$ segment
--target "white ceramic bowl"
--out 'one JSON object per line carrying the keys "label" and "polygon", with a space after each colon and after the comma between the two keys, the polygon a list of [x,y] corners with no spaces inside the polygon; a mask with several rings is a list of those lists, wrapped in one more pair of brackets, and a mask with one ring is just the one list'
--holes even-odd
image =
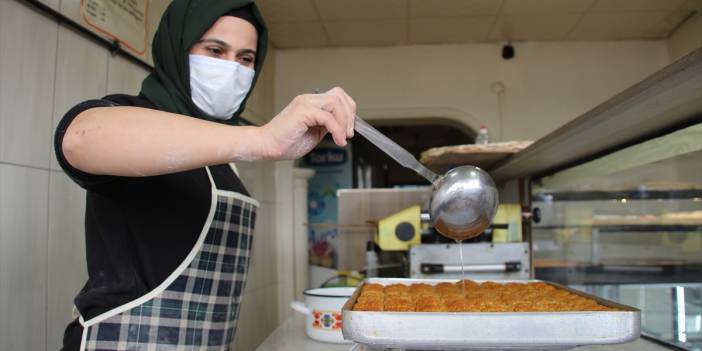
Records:
{"label": "white ceramic bowl", "polygon": [[342,321],[341,310],[344,304],[357,288],[350,287],[323,288],[309,289],[304,292],[306,302],[292,301],[290,306],[295,310],[306,315],[306,333],[308,337],[318,341],[334,343],[351,343],[351,341],[344,340],[342,333]]}

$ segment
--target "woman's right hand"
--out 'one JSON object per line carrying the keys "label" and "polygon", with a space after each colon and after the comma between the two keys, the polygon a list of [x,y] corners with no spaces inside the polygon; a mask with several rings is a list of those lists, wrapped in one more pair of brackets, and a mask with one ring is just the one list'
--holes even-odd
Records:
{"label": "woman's right hand", "polygon": [[327,132],[331,133],[336,144],[342,147],[346,145],[346,139],[353,137],[354,120],[356,113],[356,105],[352,98],[342,89],[337,87],[320,94],[307,94],[298,96],[267,124],[261,127],[263,153],[267,159],[296,159],[302,157],[310,151],[320,142]]}

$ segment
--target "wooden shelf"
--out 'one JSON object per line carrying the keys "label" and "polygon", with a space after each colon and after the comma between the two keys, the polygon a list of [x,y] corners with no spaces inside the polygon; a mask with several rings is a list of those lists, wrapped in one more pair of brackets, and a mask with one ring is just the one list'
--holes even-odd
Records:
{"label": "wooden shelf", "polygon": [[521,151],[530,145],[533,141],[510,141],[506,142],[491,143],[479,145],[471,144],[440,147],[428,149],[421,154],[420,161],[435,172],[443,173],[452,168],[463,165],[471,165],[476,166],[488,171],[501,161]]}

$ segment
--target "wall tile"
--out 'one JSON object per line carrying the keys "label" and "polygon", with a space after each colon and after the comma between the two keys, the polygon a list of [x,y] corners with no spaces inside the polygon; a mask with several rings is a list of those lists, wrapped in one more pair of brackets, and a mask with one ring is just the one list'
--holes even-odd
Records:
{"label": "wall tile", "polygon": [[233,346],[233,350],[253,350],[252,344],[253,320],[257,317],[253,300],[253,296],[256,292],[254,288],[253,290],[247,282],[247,285],[243,299],[238,322],[237,330]]}
{"label": "wall tile", "polygon": [[59,6],[60,12],[69,18],[76,22],[81,23],[80,12],[80,6],[81,2],[73,0],[60,0]]}
{"label": "wall tile", "polygon": [[261,202],[257,215],[256,229],[250,268],[244,296],[237,334],[233,349],[240,350],[253,350],[268,335],[273,331],[275,324],[270,321],[277,317],[277,292],[269,287],[275,286],[277,277],[276,270],[277,257],[273,255],[274,249],[278,244],[273,238],[273,231],[275,224],[275,205],[271,202]]}
{"label": "wall tile", "polygon": [[88,278],[85,257],[85,235],[84,228],[85,200],[85,191],[79,187],[63,173],[53,171],[49,177],[49,199],[48,264],[48,298],[47,351],[60,349],[63,334],[65,327],[72,318],[71,313],[74,297]]}
{"label": "wall tile", "polygon": [[252,288],[259,288],[275,282],[276,276],[276,266],[277,258],[273,254],[273,247],[278,244],[274,240],[273,234],[275,220],[274,215],[274,204],[269,202],[261,202],[261,205],[257,211],[257,221],[254,234],[254,241],[250,268],[247,285],[251,285]]}
{"label": "wall tile", "polygon": [[[107,82],[107,67],[109,52],[84,36],[64,26],[60,26],[58,36],[58,49],[56,67],[56,74],[52,131],[53,131],[64,114],[72,107],[85,100],[100,98],[105,95]],[[51,154],[51,168],[56,170],[60,169],[52,151]]]}
{"label": "wall tile", "polygon": [[47,231],[48,171],[8,165],[0,164],[0,338],[3,350],[44,350],[46,343],[45,329],[46,325],[47,249]]}
{"label": "wall tile", "polygon": [[55,10],[59,10],[60,0],[41,0],[41,2],[45,4],[51,8]]}
{"label": "wall tile", "polygon": [[47,168],[49,164],[49,156],[51,141],[51,122],[55,63],[58,26],[56,22],[48,19],[29,6],[19,1],[0,1],[0,52],[2,52],[0,62],[0,161]]}
{"label": "wall tile", "polygon": [[275,163],[275,194],[276,198],[275,215],[275,230],[271,239],[276,242],[274,255],[277,259],[276,269],[277,277],[277,282],[281,285],[278,289],[278,302],[279,308],[277,321],[281,322],[291,315],[290,309],[286,308],[293,299],[295,295],[294,276],[294,254],[291,249],[293,246],[293,214],[292,210],[293,202],[293,180],[292,176],[293,162],[289,161],[280,161]]}
{"label": "wall tile", "polygon": [[276,190],[275,189],[275,176],[274,172],[275,166],[275,162],[237,162],[236,166],[239,172],[239,176],[251,195],[259,201],[275,201]]}
{"label": "wall tile", "polygon": [[244,185],[251,196],[255,198],[259,201],[266,201],[259,196],[257,188],[259,187],[258,183],[260,182],[259,177],[264,175],[259,173],[260,162],[236,162],[235,165],[239,177]]}
{"label": "wall tile", "polygon": [[147,76],[149,72],[140,66],[128,60],[120,55],[115,56],[109,56],[108,63],[107,90],[107,94],[114,94],[119,93],[133,95],[137,95],[140,90],[143,79]]}
{"label": "wall tile", "polygon": [[266,299],[266,290],[269,288],[260,288],[253,291],[252,297],[247,303],[253,306],[253,308],[255,317],[246,322],[252,325],[252,330],[250,343],[251,349],[255,349],[273,330],[269,325],[267,321],[266,315],[274,306],[270,305]]}

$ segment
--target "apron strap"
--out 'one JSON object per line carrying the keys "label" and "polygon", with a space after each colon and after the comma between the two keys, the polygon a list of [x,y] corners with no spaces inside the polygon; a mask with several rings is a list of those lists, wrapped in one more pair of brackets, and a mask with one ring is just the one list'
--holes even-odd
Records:
{"label": "apron strap", "polygon": [[206,172],[210,182],[212,188],[216,188],[216,185],[213,178],[210,170],[208,166],[203,167],[205,168]]}

